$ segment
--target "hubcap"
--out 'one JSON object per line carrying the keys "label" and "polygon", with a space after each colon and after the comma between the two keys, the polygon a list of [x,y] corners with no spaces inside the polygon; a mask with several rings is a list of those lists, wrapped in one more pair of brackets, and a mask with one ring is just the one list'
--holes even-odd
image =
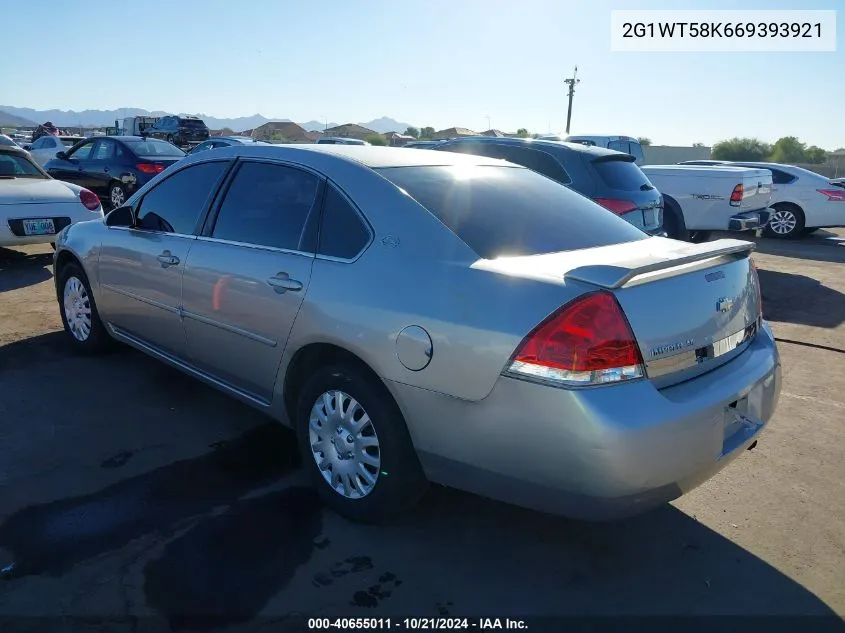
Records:
{"label": "hubcap", "polygon": [[73,337],[81,342],[85,342],[90,335],[92,323],[91,318],[91,305],[87,291],[83,283],[77,277],[69,277],[65,285],[63,295],[63,309],[69,329]]}
{"label": "hubcap", "polygon": [[791,211],[780,209],[775,211],[770,220],[769,225],[773,232],[780,235],[785,235],[791,233],[795,228],[797,224],[797,219]]}
{"label": "hubcap", "polygon": [[309,422],[309,437],[312,454],[322,476],[335,492],[346,498],[357,499],[367,496],[374,488],[380,472],[380,449],[378,437],[368,414],[354,398],[340,390],[331,390],[318,397],[311,410]]}
{"label": "hubcap", "polygon": [[125,199],[125,195],[122,187],[116,186],[111,189],[110,200],[112,205],[116,208],[120,206],[124,203]]}

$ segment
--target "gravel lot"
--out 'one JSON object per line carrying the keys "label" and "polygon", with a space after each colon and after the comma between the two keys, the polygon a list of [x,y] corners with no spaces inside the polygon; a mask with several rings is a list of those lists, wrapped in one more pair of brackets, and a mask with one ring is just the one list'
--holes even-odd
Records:
{"label": "gravel lot", "polygon": [[[29,616],[26,631],[48,622],[30,616],[140,617],[107,630],[149,630],[153,622],[166,629],[278,630],[290,614],[328,614],[358,617],[465,615],[716,614],[773,615],[845,614],[845,458],[845,230],[789,244],[762,240],[754,257],[761,271],[765,312],[779,338],[784,366],[784,385],[778,413],[758,445],[708,483],[669,506],[621,523],[590,525],[532,512],[442,488],[433,488],[414,512],[389,526],[357,526],[323,510],[304,481],[289,433],[261,415],[131,349],[98,358],[77,358],[65,345],[53,289],[49,246],[0,251],[0,565],[0,616]],[[192,616],[227,616],[209,623]]]}

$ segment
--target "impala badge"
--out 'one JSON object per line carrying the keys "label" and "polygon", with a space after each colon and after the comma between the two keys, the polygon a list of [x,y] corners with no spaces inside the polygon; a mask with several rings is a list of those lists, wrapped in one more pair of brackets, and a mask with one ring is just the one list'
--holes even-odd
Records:
{"label": "impala badge", "polygon": [[727,298],[722,297],[718,300],[716,304],[716,308],[717,312],[722,313],[727,313],[732,309],[733,305],[733,301]]}

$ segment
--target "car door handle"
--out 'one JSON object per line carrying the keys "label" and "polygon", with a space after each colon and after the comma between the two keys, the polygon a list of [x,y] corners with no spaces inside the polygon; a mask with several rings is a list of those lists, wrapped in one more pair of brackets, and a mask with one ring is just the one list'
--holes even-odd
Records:
{"label": "car door handle", "polygon": [[179,264],[180,261],[178,257],[172,255],[169,250],[165,250],[163,253],[157,256],[158,261],[161,263],[163,268],[166,268],[170,266]]}
{"label": "car door handle", "polygon": [[287,273],[281,272],[275,276],[267,279],[267,283],[278,293],[283,293],[289,290],[292,291],[298,291],[302,289],[303,285],[300,281],[292,279],[290,277]]}

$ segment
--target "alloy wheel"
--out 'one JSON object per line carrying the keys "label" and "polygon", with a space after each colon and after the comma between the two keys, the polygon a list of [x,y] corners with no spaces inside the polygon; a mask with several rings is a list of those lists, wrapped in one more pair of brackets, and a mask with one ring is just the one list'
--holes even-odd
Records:
{"label": "alloy wheel", "polygon": [[773,233],[783,236],[792,233],[796,228],[798,221],[794,213],[787,209],[776,209],[769,222],[769,227]]}
{"label": "alloy wheel", "polygon": [[121,186],[115,186],[111,188],[110,197],[110,201],[113,208],[117,208],[123,205],[125,201],[125,193]]}

